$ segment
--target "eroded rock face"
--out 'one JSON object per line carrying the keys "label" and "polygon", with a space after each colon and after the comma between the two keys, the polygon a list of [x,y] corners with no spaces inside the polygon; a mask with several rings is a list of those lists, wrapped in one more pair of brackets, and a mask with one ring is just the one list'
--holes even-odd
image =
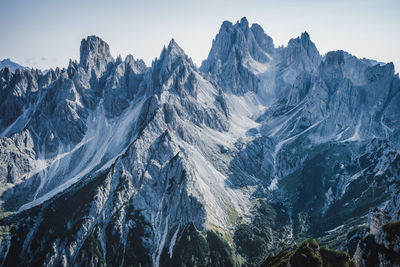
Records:
{"label": "eroded rock face", "polygon": [[358,245],[357,250],[353,258],[356,266],[400,266],[400,245],[400,221],[394,222],[385,224],[377,231],[375,235],[370,234],[365,237],[361,239]]}
{"label": "eroded rock face", "polygon": [[284,244],[290,246],[308,236],[317,238],[319,243],[357,255],[361,263],[369,249],[362,246],[365,235],[375,233],[374,244],[396,251],[381,225],[399,219],[400,204],[398,190],[400,178],[399,129],[399,104],[400,82],[393,65],[358,59],[343,51],[333,51],[322,57],[307,32],[289,42],[287,47],[275,48],[272,40],[258,24],[250,26],[246,18],[234,24],[224,21],[208,56],[199,70],[173,39],[149,67],[132,56],[113,58],[106,43],[95,35],[82,40],[80,62],[70,61],[68,68],[51,70],[45,74],[32,70],[0,70],[0,174],[2,211],[18,213],[0,220],[0,228],[4,233],[0,241],[0,260],[6,265],[116,265],[167,266],[181,261],[189,265],[239,265],[244,262],[254,267]]}
{"label": "eroded rock face", "polygon": [[114,62],[114,60],[110,53],[109,49],[109,45],[97,36],[90,36],[82,40],[80,50],[80,65],[89,73],[94,72],[95,76],[99,77],[99,75],[103,73],[107,68],[108,64]]}

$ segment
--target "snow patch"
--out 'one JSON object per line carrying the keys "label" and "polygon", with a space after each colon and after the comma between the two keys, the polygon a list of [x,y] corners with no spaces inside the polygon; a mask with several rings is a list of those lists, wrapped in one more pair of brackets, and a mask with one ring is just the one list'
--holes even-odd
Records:
{"label": "snow patch", "polygon": [[350,128],[348,126],[347,128],[343,130],[343,131],[338,134],[337,135],[335,139],[337,141],[339,141],[342,137],[345,132]]}
{"label": "snow patch", "polygon": [[268,190],[271,191],[276,190],[278,187],[278,178],[276,177],[274,177],[271,182],[269,186],[268,185]]}
{"label": "snow patch", "polygon": [[180,228],[179,224],[178,227],[174,234],[173,235],[170,242],[169,250],[169,254],[170,258],[172,258],[173,252],[173,248],[175,245],[177,238],[178,233],[180,229]]}
{"label": "snow patch", "polygon": [[361,123],[361,119],[360,119],[357,124],[354,132],[353,136],[352,136],[349,138],[345,140],[341,141],[342,143],[347,142],[354,142],[361,141],[360,132]]}
{"label": "snow patch", "polygon": [[333,229],[327,231],[327,233],[331,233],[336,231],[344,227],[344,225],[341,225]]}
{"label": "snow patch", "polygon": [[[124,113],[120,120],[107,119],[102,102],[88,120],[88,130],[81,142],[72,150],[59,155],[53,160],[49,167],[45,161],[37,168],[41,169],[44,168],[39,174],[41,179],[40,190],[50,190],[31,202],[25,204],[19,208],[18,212],[25,210],[38,205],[46,201],[69,187],[90,173],[98,172],[110,166],[118,156],[123,154],[136,135],[130,138],[129,134],[132,130],[139,115],[142,107],[145,101],[145,97],[138,103],[133,103]],[[54,188],[48,187],[53,178],[64,177],[60,184]],[[71,170],[70,163],[76,157],[83,159]],[[36,191],[36,197],[39,196],[40,191]],[[65,151],[69,148],[62,148],[60,149]]]}
{"label": "snow patch", "polygon": [[11,124],[0,134],[0,138],[11,134],[13,133],[22,131],[25,127],[29,120],[29,116],[31,112],[33,109],[32,107],[28,107],[30,108],[24,110],[22,114]]}
{"label": "snow patch", "polygon": [[257,61],[250,57],[246,57],[243,61],[243,65],[247,67],[250,71],[256,74],[259,74],[264,73],[270,70],[271,70],[271,66],[269,62],[265,63],[261,63]]}

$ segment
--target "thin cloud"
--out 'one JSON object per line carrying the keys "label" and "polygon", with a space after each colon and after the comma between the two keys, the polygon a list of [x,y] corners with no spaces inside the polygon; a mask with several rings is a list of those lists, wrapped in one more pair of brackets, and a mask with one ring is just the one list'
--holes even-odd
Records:
{"label": "thin cloud", "polygon": [[41,59],[41,61],[46,62],[54,62],[58,60],[55,58],[51,58],[47,56],[42,56]]}
{"label": "thin cloud", "polygon": [[37,64],[37,60],[33,57],[29,57],[31,58],[27,58],[25,61],[25,63],[29,66],[35,65]]}
{"label": "thin cloud", "polygon": [[25,64],[29,67],[34,67],[42,66],[42,64],[58,62],[56,58],[52,58],[47,56],[42,56],[38,58],[34,57],[30,57],[24,60]]}

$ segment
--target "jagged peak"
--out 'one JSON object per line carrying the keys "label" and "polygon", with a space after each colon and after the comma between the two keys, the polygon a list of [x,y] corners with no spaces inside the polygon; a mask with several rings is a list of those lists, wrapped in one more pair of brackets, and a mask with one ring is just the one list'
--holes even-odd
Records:
{"label": "jagged peak", "polygon": [[239,20],[238,19],[234,25],[231,21],[223,21],[223,23],[222,23],[217,36],[225,33],[234,34],[235,32],[235,30],[239,30],[246,34],[246,38],[247,38],[247,34],[246,33],[250,30],[249,25],[249,23],[246,17],[244,17]]}
{"label": "jagged peak", "polygon": [[0,77],[8,77],[12,75],[12,74],[11,70],[7,67],[3,67],[5,68],[0,68]]}
{"label": "jagged peak", "polygon": [[119,54],[116,59],[116,64],[120,64],[124,61],[122,61],[122,56]]}
{"label": "jagged peak", "polygon": [[146,64],[143,59],[135,59],[133,55],[130,54],[126,56],[124,62],[128,64],[139,64],[145,66],[143,67],[147,67]]}
{"label": "jagged peak", "polygon": [[[251,28],[249,28],[249,23],[246,17],[243,17],[233,25],[232,22],[226,21],[223,22],[218,33],[213,41],[212,46],[207,59],[202,64],[200,69],[204,72],[208,72],[219,60],[223,64],[228,60],[230,56],[239,54],[245,57],[245,56],[249,55],[258,61],[263,62],[268,61],[268,57],[264,53],[272,53],[274,48],[272,38],[267,35],[259,24],[252,24]],[[240,53],[232,53],[233,49]]]}
{"label": "jagged peak", "polygon": [[193,64],[191,60],[185,53],[183,49],[178,45],[176,41],[172,38],[169,43],[167,47],[167,48],[164,46],[161,53],[160,58],[157,60],[156,58],[156,62],[161,61],[165,63],[167,60],[170,64],[171,63],[179,59],[182,59],[182,62],[187,62],[193,65]]}
{"label": "jagged peak", "polygon": [[130,63],[135,61],[134,56],[130,54],[128,54],[125,58],[125,62],[129,64]]}
{"label": "jagged peak", "polygon": [[165,77],[169,76],[177,69],[189,71],[197,69],[197,68],[189,57],[185,53],[182,48],[178,45],[174,39],[171,39],[167,47],[164,46],[161,52],[160,57],[155,59],[152,63],[152,67],[151,67],[153,75],[160,75],[161,79],[165,80]]}
{"label": "jagged peak", "polygon": [[249,25],[248,21],[246,17],[242,17],[240,21],[237,22],[237,23],[242,30],[244,30],[244,31],[249,29]]}
{"label": "jagged peak", "polygon": [[4,68],[7,67],[9,68],[11,72],[15,72],[18,69],[22,69],[29,70],[29,68],[21,65],[13,61],[9,58],[7,58],[3,60],[0,60],[0,68]]}
{"label": "jagged peak", "polygon": [[185,52],[184,51],[177,43],[174,39],[175,38],[172,38],[169,43],[167,49],[168,54],[181,55],[186,56]]}
{"label": "jagged peak", "polygon": [[305,31],[301,33],[301,35],[295,38],[290,39],[288,43],[288,47],[292,46],[296,46],[300,45],[304,47],[306,47],[310,45],[310,44],[314,45],[314,44],[311,40],[309,33],[306,31]]}
{"label": "jagged peak", "polygon": [[309,48],[314,49],[319,53],[315,45],[311,40],[310,36],[307,31],[304,31],[301,35],[300,39],[301,41],[302,46],[307,49]]}
{"label": "jagged peak", "polygon": [[290,39],[286,48],[286,56],[289,64],[294,61],[296,60],[296,58],[303,56],[301,55],[306,55],[311,61],[317,65],[321,62],[321,56],[318,50],[315,45],[311,40],[309,33],[305,30],[299,37]]}
{"label": "jagged peak", "polygon": [[219,31],[220,33],[225,30],[228,29],[232,28],[233,26],[232,22],[228,21],[223,21],[222,25],[221,26]]}
{"label": "jagged peak", "polygon": [[250,30],[251,30],[259,46],[264,50],[270,53],[272,53],[275,47],[273,40],[270,36],[266,34],[264,30],[259,24],[253,23],[251,26]]}
{"label": "jagged peak", "polygon": [[99,37],[95,35],[91,35],[81,40],[81,49],[86,50],[86,49],[89,50],[94,51],[98,50],[100,46],[103,46],[107,48],[105,49],[109,49],[109,45],[103,40]]}
{"label": "jagged peak", "polygon": [[10,62],[15,63],[13,62],[12,62],[10,58],[7,58],[0,61],[2,63],[12,63]]}
{"label": "jagged peak", "polygon": [[125,61],[124,61],[127,66],[130,66],[135,73],[143,73],[146,69],[147,67],[145,63],[142,59],[135,59],[132,54],[131,56],[130,54],[126,56]]}
{"label": "jagged peak", "polygon": [[245,31],[249,29],[249,23],[246,17],[242,17],[239,21],[238,19],[234,25],[231,21],[227,21],[229,20],[223,21],[223,22],[220,28],[219,33],[221,33],[228,30],[228,31],[233,28],[238,28],[242,30],[243,31]]}
{"label": "jagged peak", "polygon": [[301,38],[302,40],[306,40],[311,41],[310,38],[310,36],[308,32],[306,31],[302,32],[300,39]]}
{"label": "jagged peak", "polygon": [[76,66],[80,64],[75,60],[69,59],[69,62],[68,66]]}
{"label": "jagged peak", "polygon": [[109,45],[99,37],[93,35],[86,38],[87,39],[82,39],[80,49],[80,64],[84,69],[88,70],[93,67],[96,67],[96,69],[102,70],[107,63],[114,61],[110,53]]}
{"label": "jagged peak", "polygon": [[70,59],[69,62],[67,69],[67,74],[68,72],[69,77],[72,77],[76,71],[79,66],[78,62],[75,60]]}

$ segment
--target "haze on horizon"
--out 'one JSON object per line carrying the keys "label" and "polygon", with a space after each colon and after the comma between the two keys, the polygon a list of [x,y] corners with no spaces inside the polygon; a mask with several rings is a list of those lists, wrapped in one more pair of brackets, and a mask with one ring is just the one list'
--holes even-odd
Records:
{"label": "haze on horizon", "polygon": [[67,66],[70,58],[79,60],[79,41],[89,35],[97,35],[109,44],[113,57],[131,54],[136,58],[143,58],[148,66],[160,53],[163,48],[173,37],[198,66],[207,57],[212,41],[224,20],[235,22],[245,15],[251,24],[256,23],[261,25],[266,33],[273,38],[275,46],[286,45],[289,40],[298,36],[306,30],[322,55],[331,50],[344,50],[358,57],[374,59],[381,62],[393,62],[398,73],[400,66],[400,0],[390,0],[318,1],[314,0],[298,1],[291,0],[278,2],[257,0],[241,1],[185,1],[181,0],[163,1],[135,1],[122,0],[117,3],[104,0],[66,1],[43,0],[35,1],[20,0],[12,1],[1,1],[0,15],[2,43],[0,41],[0,59],[9,58],[22,65],[42,69]]}

